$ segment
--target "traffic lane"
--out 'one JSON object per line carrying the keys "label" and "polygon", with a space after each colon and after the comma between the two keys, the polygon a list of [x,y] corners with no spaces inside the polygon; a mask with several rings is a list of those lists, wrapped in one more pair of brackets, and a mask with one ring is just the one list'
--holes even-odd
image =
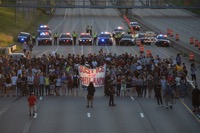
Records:
{"label": "traffic lane", "polygon": [[21,98],[15,102],[13,102],[9,108],[0,118],[0,131],[3,133],[23,133],[24,128],[26,124],[29,120],[29,115],[28,106],[27,97],[23,97]]}
{"label": "traffic lane", "polygon": [[40,45],[42,46],[34,46],[33,50],[31,54],[32,57],[36,56],[37,57],[42,57],[43,54],[47,55],[51,54],[51,56],[54,52],[55,51],[57,50],[58,46],[44,46]]}
{"label": "traffic lane", "polygon": [[115,132],[120,133],[125,131],[127,132],[131,132],[135,131],[139,132],[144,133],[148,130],[148,131],[153,130],[147,121],[144,120],[147,118],[142,118],[140,114],[142,111],[140,107],[138,106],[137,102],[133,103],[129,98],[126,99],[116,98],[117,107],[108,107],[108,97],[94,97],[94,101],[93,108],[86,108],[87,102],[84,97],[66,97],[60,96],[62,97],[49,97],[44,100],[41,104],[38,112],[37,118],[33,120],[30,129],[30,133],[39,132],[43,133],[50,132],[61,132],[59,133],[66,132],[93,132],[100,133]]}
{"label": "traffic lane", "polygon": [[[141,21],[139,18],[138,20],[143,23],[150,27],[155,29],[159,32],[167,33],[167,28],[169,28],[173,29],[174,33],[179,33],[180,39],[184,42],[186,46],[198,52],[197,48],[194,47],[189,45],[189,40],[192,35],[195,36],[199,33],[198,26],[199,28],[198,24],[200,20],[200,19],[197,18],[192,16],[193,15],[183,15],[185,14],[184,12],[177,14],[177,17],[171,16],[173,17],[169,17],[172,15],[169,13],[164,17],[161,15],[156,15],[159,14],[159,13],[153,10],[141,10],[135,10],[131,12],[141,17]],[[151,14],[144,15],[144,11],[146,13],[147,11],[151,13]],[[184,18],[187,17],[188,17],[188,19]]]}
{"label": "traffic lane", "polygon": [[[157,102],[155,98],[140,98],[142,99],[138,99],[138,102],[141,106],[144,112],[146,117],[150,120],[153,127],[155,128],[156,132],[169,133],[169,132],[176,133],[185,133],[192,132],[196,133],[199,132],[200,126],[199,128],[200,121],[196,119],[178,99],[175,99],[174,104],[172,109],[168,109],[161,107],[157,107]],[[163,101],[164,103],[164,98]]]}
{"label": "traffic lane", "polygon": [[[167,28],[173,29],[174,35],[174,37],[177,32],[179,35],[180,41],[183,42],[186,47],[188,47],[193,50],[197,52],[199,52],[198,48],[193,46],[194,45],[190,45],[190,37],[194,37],[194,38],[199,40],[200,38],[197,36],[200,32],[199,33],[198,28],[200,26],[198,26],[193,23],[191,23],[192,21],[191,22],[185,21],[188,19],[173,19],[175,18],[169,19],[170,18],[166,19],[164,18],[163,20],[165,20],[165,23],[162,22],[162,18],[161,20],[160,17],[158,22],[158,19],[152,18],[154,19],[151,19],[147,18],[149,19],[144,19],[144,21],[142,22],[148,21],[148,24],[146,25],[152,25],[161,31],[164,31],[162,32],[167,33]],[[194,25],[195,27],[196,28],[192,28],[186,25],[188,22],[190,25]],[[185,22],[185,24],[181,24],[181,22]],[[189,27],[189,29],[185,28],[188,27]],[[172,39],[175,40],[175,37]],[[195,20],[197,19],[193,20],[194,23]],[[168,24],[170,23],[171,25]],[[200,22],[199,20],[198,22]]]}
{"label": "traffic lane", "polygon": [[17,100],[17,98],[15,97],[1,97],[0,100],[0,117],[10,108],[11,104]]}

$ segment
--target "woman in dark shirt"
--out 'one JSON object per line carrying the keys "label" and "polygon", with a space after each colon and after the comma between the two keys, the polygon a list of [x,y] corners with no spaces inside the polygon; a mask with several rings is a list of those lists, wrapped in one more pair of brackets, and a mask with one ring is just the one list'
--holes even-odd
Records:
{"label": "woman in dark shirt", "polygon": [[88,92],[87,97],[87,105],[88,103],[87,108],[89,107],[89,103],[92,109],[93,105],[93,98],[95,90],[95,88],[93,82],[90,82],[90,83],[87,89]]}

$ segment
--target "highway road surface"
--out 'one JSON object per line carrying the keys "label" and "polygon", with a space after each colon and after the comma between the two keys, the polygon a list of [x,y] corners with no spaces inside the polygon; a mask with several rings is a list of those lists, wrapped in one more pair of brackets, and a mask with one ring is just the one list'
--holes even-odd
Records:
{"label": "highway road surface", "polygon": [[[27,99],[27,97],[4,97],[0,98],[0,132],[3,133],[191,133],[199,133],[200,129],[200,117],[191,111],[191,102],[190,97],[185,97],[182,99],[177,99],[172,109],[166,109],[162,107],[158,107],[155,98],[138,98],[135,96],[119,97],[115,97],[116,107],[108,107],[108,97],[103,95],[103,88],[96,88],[94,99],[94,108],[86,108],[86,90],[81,88],[80,88],[78,97],[69,95],[65,96],[57,96],[41,97],[37,98],[40,99],[37,104],[37,113],[36,117],[29,117]],[[112,32],[113,29],[118,26],[122,26],[127,30],[127,26],[118,10],[112,9],[56,9],[55,14],[48,24],[52,29],[53,33],[70,32],[76,31],[79,34],[85,31],[86,25],[93,25],[93,31],[99,33],[102,31],[108,31]],[[126,52],[134,55],[139,53],[139,47],[135,46],[77,46],[56,46],[35,46],[32,54],[36,56],[41,56],[44,54],[52,54],[53,51],[65,56],[69,53],[74,54],[81,54],[98,53],[101,47],[105,53],[117,53],[118,55]],[[178,52],[172,48],[157,47],[153,45],[149,46],[145,46],[145,51],[148,49],[152,51],[153,55],[158,55],[162,58],[175,58]],[[188,69],[191,67],[188,58],[182,57],[183,62],[185,62]],[[197,65],[198,69],[197,78],[199,83],[199,66]]]}

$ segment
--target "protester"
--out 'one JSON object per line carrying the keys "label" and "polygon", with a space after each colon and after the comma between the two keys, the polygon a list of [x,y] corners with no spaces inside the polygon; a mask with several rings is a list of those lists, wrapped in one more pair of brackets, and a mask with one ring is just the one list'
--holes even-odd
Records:
{"label": "protester", "polygon": [[95,88],[93,82],[90,82],[88,87],[87,88],[88,93],[87,96],[87,106],[86,106],[88,109],[89,105],[92,109],[93,105],[93,99],[95,91]]}
{"label": "protester", "polygon": [[111,86],[110,84],[109,89],[109,98],[110,96],[109,101],[109,106],[116,106],[115,102],[114,101],[115,89],[112,84]]}
{"label": "protester", "polygon": [[34,93],[33,91],[29,97],[28,96],[29,110],[29,116],[33,115],[34,117],[36,114],[36,105],[37,99],[34,94]]}
{"label": "protester", "polygon": [[200,105],[200,90],[199,90],[197,85],[195,85],[195,87],[192,91],[192,100],[193,112],[198,112],[199,111],[200,113],[200,107],[199,109]]}
{"label": "protester", "polygon": [[163,106],[162,98],[161,93],[161,86],[159,82],[155,83],[155,89],[154,87],[155,91],[155,98],[156,96],[158,106],[162,105]]}

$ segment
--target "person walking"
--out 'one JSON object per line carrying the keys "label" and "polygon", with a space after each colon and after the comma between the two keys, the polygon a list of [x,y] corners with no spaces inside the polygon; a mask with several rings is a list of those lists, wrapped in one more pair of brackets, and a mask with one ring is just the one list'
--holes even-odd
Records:
{"label": "person walking", "polygon": [[28,48],[27,42],[25,40],[22,46],[23,48],[23,52],[25,56]]}
{"label": "person walking", "polygon": [[29,97],[28,97],[29,111],[29,116],[33,115],[34,117],[36,114],[36,102],[38,101],[35,95],[34,96],[34,92],[33,91]]}
{"label": "person walking", "polygon": [[192,100],[193,112],[198,112],[199,111],[200,113],[199,105],[200,107],[200,90],[198,88],[197,84],[195,84],[195,87],[192,91]]}
{"label": "person walking", "polygon": [[192,81],[194,81],[194,84],[196,84],[196,67],[194,63],[192,63],[191,66],[190,70]]}
{"label": "person walking", "polygon": [[87,94],[87,106],[86,107],[88,108],[90,104],[91,109],[93,106],[93,97],[95,92],[95,88],[93,82],[90,82],[88,87],[87,88],[88,93]]}
{"label": "person walking", "polygon": [[109,100],[109,106],[116,106],[116,104],[114,104],[114,101],[115,89],[112,84],[111,86],[110,84],[109,89],[109,97],[110,95]]}
{"label": "person walking", "polygon": [[72,35],[73,39],[73,45],[76,45],[76,40],[78,36],[78,34],[74,31]]}

